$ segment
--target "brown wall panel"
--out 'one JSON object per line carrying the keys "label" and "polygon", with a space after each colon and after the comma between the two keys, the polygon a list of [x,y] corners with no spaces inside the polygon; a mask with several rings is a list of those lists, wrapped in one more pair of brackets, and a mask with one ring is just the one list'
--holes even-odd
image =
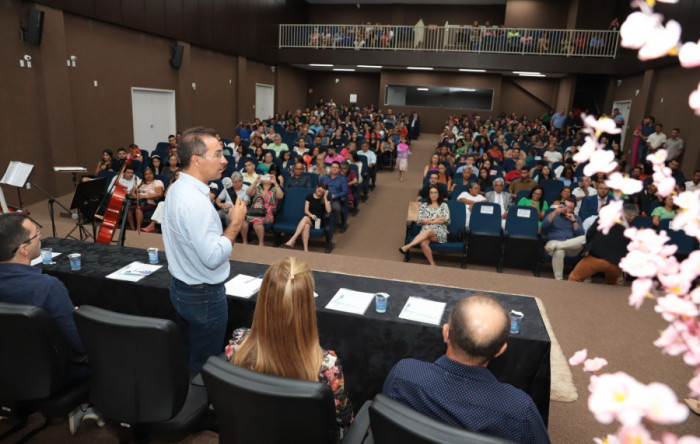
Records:
{"label": "brown wall panel", "polygon": [[[166,0],[144,0],[146,21],[146,26],[145,31],[157,35],[168,35],[166,27],[167,19],[166,12]],[[177,0],[168,0],[167,4],[172,4],[177,3]]]}
{"label": "brown wall panel", "polygon": [[[260,63],[247,59],[246,68],[242,73],[239,68],[239,94],[238,99],[240,112],[236,120],[252,120],[255,116],[255,97],[256,91],[255,84],[258,83],[269,85],[275,85],[275,74],[271,69],[271,65]],[[275,104],[275,110],[277,110],[277,104]]]}
{"label": "brown wall panel", "polygon": [[310,105],[317,103],[322,97],[327,102],[331,97],[337,104],[344,104],[349,103],[349,94],[357,94],[358,106],[364,106],[372,104],[380,107],[379,87],[380,75],[378,74],[327,72],[323,73],[319,72],[310,72],[309,81],[309,88],[313,88],[314,92],[308,96],[311,101]]}
{"label": "brown wall panel", "polygon": [[[196,82],[197,88],[191,95],[192,122],[182,122],[185,126],[202,125],[215,128],[225,137],[232,135],[236,116],[236,93],[235,89],[236,67],[234,58],[224,54],[191,46],[191,82]],[[183,124],[178,127],[184,129]]]}
{"label": "brown wall panel", "polygon": [[554,98],[559,82],[555,79],[522,79],[509,77],[503,79],[499,106],[497,111],[509,114],[514,112],[520,115],[525,114],[531,119],[540,116],[552,106],[553,108]]}
{"label": "brown wall panel", "polygon": [[541,28],[566,28],[569,10],[569,2],[557,0],[509,0],[506,4],[504,25],[508,27]]}
{"label": "brown wall panel", "polygon": [[107,21],[117,25],[124,25],[122,13],[122,0],[100,0],[95,2],[95,17],[99,20]]}
{"label": "brown wall panel", "polygon": [[146,21],[146,11],[145,4],[146,0],[122,0],[121,4],[123,21],[123,25],[131,28],[147,30]]}
{"label": "brown wall panel", "polygon": [[311,5],[309,23],[339,24],[376,23],[399,25],[413,25],[421,18],[426,25],[431,24],[443,25],[447,20],[451,24],[459,24],[470,25],[476,20],[482,24],[485,20],[495,25],[504,23],[506,7],[502,5],[415,5],[395,4],[391,5],[381,4],[376,5],[362,4],[359,9],[354,5]]}
{"label": "brown wall panel", "polygon": [[276,100],[276,110],[281,113],[287,110],[303,109],[307,106],[308,94],[308,72],[304,70],[297,68],[285,66],[280,66],[276,68],[277,77]]}

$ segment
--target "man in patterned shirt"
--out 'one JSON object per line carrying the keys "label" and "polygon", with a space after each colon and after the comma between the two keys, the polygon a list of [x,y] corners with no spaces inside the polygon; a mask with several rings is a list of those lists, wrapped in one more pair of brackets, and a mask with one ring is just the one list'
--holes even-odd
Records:
{"label": "man in patterned shirt", "polygon": [[383,394],[431,418],[456,427],[522,443],[549,443],[549,437],[541,417],[532,399],[524,392],[508,384],[500,383],[486,367],[491,359],[506,351],[510,325],[509,316],[503,308],[493,297],[481,294],[476,294],[458,301],[450,316],[450,323],[443,326],[443,336],[447,346],[447,353],[432,363],[409,359],[400,360],[391,370],[383,386]]}

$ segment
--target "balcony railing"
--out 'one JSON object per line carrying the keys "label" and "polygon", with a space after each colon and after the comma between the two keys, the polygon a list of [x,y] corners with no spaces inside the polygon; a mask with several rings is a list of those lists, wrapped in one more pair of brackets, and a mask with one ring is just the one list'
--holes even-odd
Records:
{"label": "balcony railing", "polygon": [[617,31],[597,30],[541,29],[462,26],[458,25],[438,26],[433,25],[419,26],[313,24],[280,24],[279,29],[279,48],[305,48],[400,51],[423,51],[546,55],[574,57],[600,57],[615,58],[617,53],[619,36]]}

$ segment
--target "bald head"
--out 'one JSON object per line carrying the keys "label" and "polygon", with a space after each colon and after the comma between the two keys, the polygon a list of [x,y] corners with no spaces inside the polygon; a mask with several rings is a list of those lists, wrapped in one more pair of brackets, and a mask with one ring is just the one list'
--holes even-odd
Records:
{"label": "bald head", "polygon": [[509,316],[497,300],[491,296],[483,294],[474,294],[474,295],[461,299],[455,306],[450,316],[447,341],[452,354],[458,359],[474,365],[485,365],[491,359],[501,354],[505,349],[505,344],[508,337],[510,326]]}

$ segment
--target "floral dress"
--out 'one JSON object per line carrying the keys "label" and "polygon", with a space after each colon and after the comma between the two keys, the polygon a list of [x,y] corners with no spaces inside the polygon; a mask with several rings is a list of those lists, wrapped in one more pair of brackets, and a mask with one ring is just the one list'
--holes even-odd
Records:
{"label": "floral dress", "polygon": [[270,224],[274,223],[274,216],[277,208],[276,189],[273,185],[266,193],[262,185],[258,185],[254,196],[251,200],[251,208],[254,208],[261,204],[266,213],[262,216],[255,215],[247,216],[246,219],[249,223],[254,223]]}
{"label": "floral dress", "polygon": [[421,231],[432,229],[436,234],[439,243],[443,243],[447,242],[447,238],[448,232],[447,227],[450,223],[450,216],[449,209],[446,203],[442,203],[439,207],[435,208],[429,207],[427,203],[423,203],[420,208],[417,220],[418,224],[422,219],[437,218],[444,218],[447,222],[444,224],[431,224],[421,225]]}
{"label": "floral dress", "polygon": [[[344,376],[341,363],[335,352],[331,350],[323,350],[323,358],[321,366],[318,376],[318,381],[331,387],[334,397],[336,412],[336,421],[341,430],[340,436],[342,438],[344,431],[348,429],[354,418],[351,404],[344,386]],[[228,345],[225,349],[225,353],[228,360],[231,361],[236,351],[244,341],[251,330],[247,328],[237,328],[233,333]]]}

